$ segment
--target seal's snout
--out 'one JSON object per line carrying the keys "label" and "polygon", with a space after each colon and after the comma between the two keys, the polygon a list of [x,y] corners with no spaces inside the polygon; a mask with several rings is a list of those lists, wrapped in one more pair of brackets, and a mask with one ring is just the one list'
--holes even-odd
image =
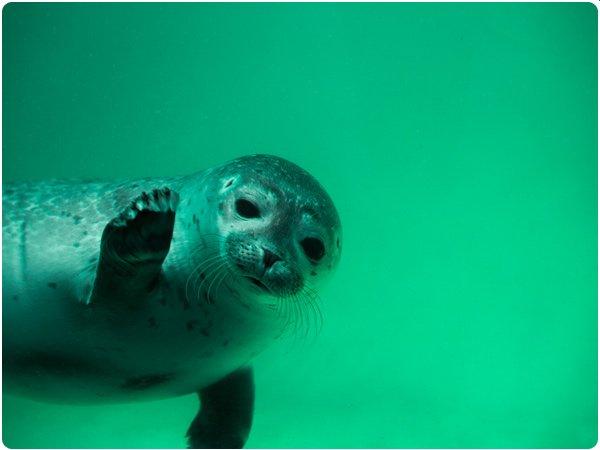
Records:
{"label": "seal's snout", "polygon": [[263,247],[264,254],[263,258],[263,262],[265,269],[269,268],[278,261],[282,260],[278,255],[267,249]]}

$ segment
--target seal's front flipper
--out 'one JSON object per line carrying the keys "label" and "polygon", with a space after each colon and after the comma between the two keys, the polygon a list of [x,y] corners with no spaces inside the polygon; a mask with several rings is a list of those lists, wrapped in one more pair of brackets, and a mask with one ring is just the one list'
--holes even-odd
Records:
{"label": "seal's front flipper", "polygon": [[254,404],[254,383],[252,367],[240,369],[214,384],[199,391],[199,395],[201,403],[201,409],[193,421],[186,435],[188,439],[188,448],[242,448],[247,440],[252,423]]}
{"label": "seal's front flipper", "polygon": [[[178,193],[167,188],[153,190],[150,194],[144,193],[133,200],[131,204],[105,227],[101,242],[101,250],[89,304],[99,304],[108,305],[112,308],[120,309],[128,306],[133,307],[152,290],[164,260],[169,250],[172,237],[176,210],[179,200]],[[114,299],[127,299],[129,305],[117,304]]]}

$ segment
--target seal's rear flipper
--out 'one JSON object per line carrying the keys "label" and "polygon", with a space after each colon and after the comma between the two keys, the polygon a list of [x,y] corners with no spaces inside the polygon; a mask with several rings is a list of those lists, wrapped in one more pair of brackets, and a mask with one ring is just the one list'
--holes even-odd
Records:
{"label": "seal's rear flipper", "polygon": [[246,367],[231,374],[214,384],[198,392],[201,403],[201,409],[193,421],[186,435],[188,439],[188,448],[242,448],[248,438],[252,423],[254,404],[254,382],[252,368]]}
{"label": "seal's rear flipper", "polygon": [[[131,204],[105,227],[102,237],[100,255],[92,292],[88,302],[93,305],[100,304],[118,310],[139,306],[138,302],[147,296],[154,286],[162,264],[169,250],[172,237],[176,210],[179,199],[178,193],[166,188],[156,189],[149,194],[144,193],[133,200]],[[116,304],[115,299],[127,299],[128,305]]]}

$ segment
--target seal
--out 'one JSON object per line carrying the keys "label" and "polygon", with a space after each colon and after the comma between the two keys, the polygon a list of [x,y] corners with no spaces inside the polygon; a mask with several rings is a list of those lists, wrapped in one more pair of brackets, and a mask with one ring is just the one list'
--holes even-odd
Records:
{"label": "seal", "polygon": [[251,427],[254,401],[253,358],[275,340],[287,334],[303,335],[320,324],[319,293],[338,267],[342,245],[341,223],[334,204],[321,185],[303,169],[279,157],[253,154],[189,176],[115,181],[58,180],[3,184],[3,392],[45,402],[80,404],[145,401],[198,393],[201,406],[186,435],[190,448],[240,448],[246,443]]}

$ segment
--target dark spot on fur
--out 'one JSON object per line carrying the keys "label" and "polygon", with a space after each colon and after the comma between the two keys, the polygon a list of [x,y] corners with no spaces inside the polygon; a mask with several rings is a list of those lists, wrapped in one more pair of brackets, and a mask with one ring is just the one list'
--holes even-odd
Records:
{"label": "dark spot on fur", "polygon": [[337,246],[339,250],[340,247],[340,240],[338,236],[337,241]]}
{"label": "dark spot on fur", "polygon": [[317,273],[313,271],[313,272],[310,273],[311,276],[316,276],[317,274]]}
{"label": "dark spot on fur", "polygon": [[231,186],[233,182],[233,179],[231,179],[225,184],[225,188],[227,188]]}
{"label": "dark spot on fur", "polygon": [[193,218],[193,223],[195,224],[197,221],[196,215],[194,213]]}
{"label": "dark spot on fur", "polygon": [[182,303],[185,311],[186,310],[189,309],[190,306],[186,296],[180,293],[180,294],[178,297],[178,301]]}
{"label": "dark spot on fur", "polygon": [[207,197],[207,203],[210,203],[211,200],[210,197]]}
{"label": "dark spot on fur", "polygon": [[55,289],[57,288],[57,284],[52,282],[50,283],[48,283],[48,287],[53,288],[51,289]]}
{"label": "dark spot on fur", "polygon": [[74,243],[73,246],[75,248],[79,248],[80,246],[80,244],[78,243]]}
{"label": "dark spot on fur", "polygon": [[154,317],[151,317],[147,319],[148,322],[150,327],[157,328],[159,328],[159,325],[156,324],[156,321]]}
{"label": "dark spot on fur", "polygon": [[224,347],[226,347],[228,345],[229,341],[224,341],[222,345]]}
{"label": "dark spot on fur", "polygon": [[13,298],[14,301],[18,301],[18,295],[14,295]]}
{"label": "dark spot on fur", "polygon": [[195,326],[199,324],[199,322],[195,320],[190,320],[192,321],[188,321],[186,325],[187,330],[190,331],[194,330]]}
{"label": "dark spot on fur", "polygon": [[209,337],[210,335],[210,334],[207,329],[203,328],[200,331],[204,336]]}
{"label": "dark spot on fur", "polygon": [[91,374],[95,372],[91,367],[79,360],[57,354],[34,351],[21,354],[16,358],[8,362],[4,362],[12,367],[22,370],[27,373],[42,373],[60,377],[68,377],[79,376],[82,374]]}
{"label": "dark spot on fur", "polygon": [[87,236],[88,234],[88,232],[87,231],[83,231],[83,235]]}
{"label": "dark spot on fur", "polygon": [[78,215],[74,216],[73,217],[75,224],[75,225],[79,225],[80,221],[84,218],[81,216],[76,216]]}
{"label": "dark spot on fur", "polygon": [[13,194],[14,192],[14,190],[10,189],[8,189],[4,191],[6,195],[7,194]]}
{"label": "dark spot on fur", "polygon": [[170,380],[170,376],[165,374],[153,374],[151,375],[146,375],[132,378],[128,378],[122,386],[124,389],[137,390],[146,390],[155,387],[159,386]]}

